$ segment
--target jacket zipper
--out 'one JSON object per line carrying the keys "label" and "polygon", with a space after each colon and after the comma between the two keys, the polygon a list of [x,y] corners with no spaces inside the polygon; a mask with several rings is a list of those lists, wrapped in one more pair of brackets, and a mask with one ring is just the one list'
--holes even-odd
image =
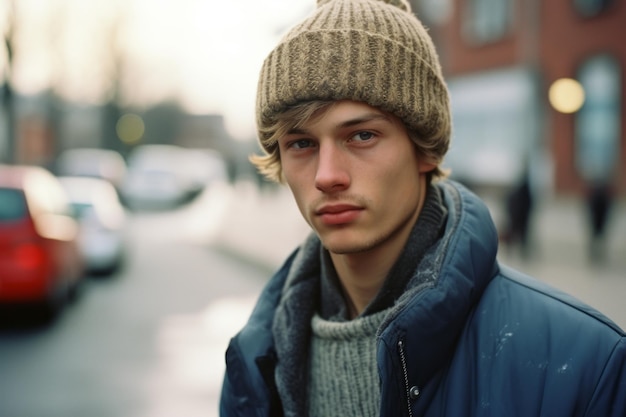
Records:
{"label": "jacket zipper", "polygon": [[406,360],[406,356],[404,348],[404,341],[399,339],[398,344],[398,348],[402,369],[404,381],[405,393],[407,404],[408,416],[411,417],[413,416],[411,406],[411,388],[409,384],[408,376],[408,372]]}

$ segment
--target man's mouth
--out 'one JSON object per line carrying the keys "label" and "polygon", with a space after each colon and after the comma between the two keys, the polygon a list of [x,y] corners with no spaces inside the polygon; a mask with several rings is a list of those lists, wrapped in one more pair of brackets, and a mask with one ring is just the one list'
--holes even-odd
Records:
{"label": "man's mouth", "polygon": [[338,225],[350,223],[356,219],[364,209],[362,207],[349,204],[327,204],[315,211],[316,216],[326,225]]}

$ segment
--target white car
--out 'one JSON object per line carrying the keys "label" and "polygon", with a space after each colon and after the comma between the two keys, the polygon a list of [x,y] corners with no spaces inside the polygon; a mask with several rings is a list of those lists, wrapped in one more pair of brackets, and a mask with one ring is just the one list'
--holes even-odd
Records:
{"label": "white car", "polygon": [[129,153],[127,175],[122,187],[122,194],[125,202],[131,209],[172,209],[188,202],[196,196],[214,179],[225,177],[225,165],[219,155],[206,150],[195,150],[173,145],[146,144],[138,146]]}
{"label": "white car", "polygon": [[127,215],[112,184],[105,180],[97,178],[62,176],[58,178],[66,191],[75,216],[79,223],[79,246],[86,268],[89,272],[110,274],[120,269],[126,259],[128,252],[128,243],[126,229]]}
{"label": "white car", "polygon": [[184,162],[181,165],[188,180],[191,193],[196,194],[200,193],[208,186],[215,182],[224,182],[228,181],[228,176],[227,165],[221,153],[213,149],[185,148],[181,158]]}

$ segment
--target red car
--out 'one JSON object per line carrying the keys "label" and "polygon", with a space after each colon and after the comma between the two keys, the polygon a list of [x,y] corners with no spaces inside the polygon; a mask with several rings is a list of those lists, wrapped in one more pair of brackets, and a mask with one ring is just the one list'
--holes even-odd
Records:
{"label": "red car", "polygon": [[65,192],[57,178],[49,171],[41,167],[31,166],[0,165],[0,305],[32,303],[44,307],[46,312],[52,315],[58,313],[67,301],[75,296],[84,274],[84,269],[77,241],[78,225],[71,215],[71,210]]}

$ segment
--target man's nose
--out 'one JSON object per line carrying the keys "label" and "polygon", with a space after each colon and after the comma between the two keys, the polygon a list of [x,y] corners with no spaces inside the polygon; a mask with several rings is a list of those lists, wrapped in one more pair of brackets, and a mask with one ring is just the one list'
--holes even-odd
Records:
{"label": "man's nose", "polygon": [[318,190],[325,192],[333,192],[346,189],[350,183],[350,177],[346,157],[340,148],[334,144],[322,144],[319,149],[317,170],[315,180],[315,185]]}

